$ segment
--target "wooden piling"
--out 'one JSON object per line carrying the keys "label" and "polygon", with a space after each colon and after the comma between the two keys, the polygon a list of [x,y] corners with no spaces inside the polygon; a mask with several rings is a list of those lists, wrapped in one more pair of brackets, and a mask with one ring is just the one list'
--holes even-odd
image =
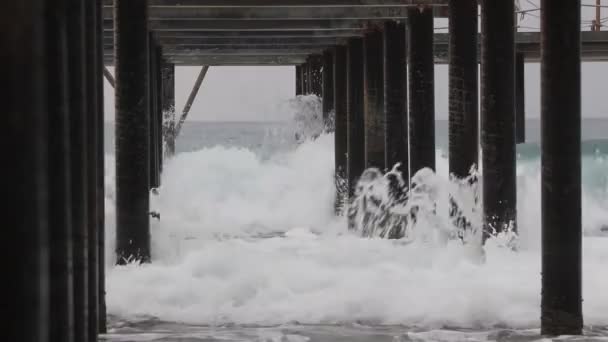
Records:
{"label": "wooden piling", "polygon": [[334,93],[333,52],[332,50],[327,50],[323,52],[322,59],[322,108],[324,125],[326,130],[331,130],[331,116],[334,109]]}
{"label": "wooden piling", "polygon": [[516,102],[516,143],[525,143],[525,72],[525,65],[524,54],[521,52],[516,52],[516,62],[515,66],[516,74],[516,92],[515,96]]}
{"label": "wooden piling", "polygon": [[478,166],[479,134],[478,113],[478,56],[477,52],[478,46],[478,0],[449,0],[449,86],[449,174],[458,179],[468,177],[472,166]]}
{"label": "wooden piling", "polygon": [[97,145],[98,141],[98,101],[103,101],[98,96],[99,77],[104,77],[99,72],[98,63],[103,63],[98,58],[97,47],[97,6],[96,1],[87,0],[85,4],[85,52],[86,66],[87,126],[87,194],[88,214],[87,218],[88,238],[88,334],[90,342],[97,342],[99,317],[98,310],[99,279],[98,274],[98,216],[97,212],[98,206],[97,183],[98,171],[98,150]]}
{"label": "wooden piling", "polygon": [[365,169],[365,148],[364,133],[365,129],[364,110],[364,75],[363,71],[364,67],[364,62],[363,39],[357,37],[349,40],[347,47],[347,86],[346,90],[347,104],[347,169],[349,202],[353,200],[356,183]]}
{"label": "wooden piling", "polygon": [[337,215],[342,213],[348,189],[346,176],[347,162],[347,48],[344,46],[339,46],[335,48],[333,56],[333,71],[334,117],[334,128],[335,176],[337,189],[336,204],[335,206]]}
{"label": "wooden piling", "polygon": [[304,95],[309,95],[310,93],[310,65],[308,59],[303,65],[302,63],[303,71],[303,89]]}
{"label": "wooden piling", "polygon": [[515,113],[515,56],[514,33],[514,0],[497,2],[489,0],[482,0],[481,5],[481,126],[483,169],[483,195],[484,239],[491,235],[502,232],[510,226],[515,230],[516,208]]}
{"label": "wooden piling", "polygon": [[318,97],[322,97],[322,56],[318,55],[311,55],[309,59],[309,93],[317,96]]}
{"label": "wooden piling", "polygon": [[88,319],[89,315],[88,295],[89,287],[88,260],[89,256],[88,247],[89,202],[88,163],[88,122],[91,115],[87,115],[88,107],[87,63],[86,46],[86,30],[85,23],[86,17],[85,4],[84,0],[68,0],[67,27],[68,41],[68,69],[69,81],[68,96],[70,116],[70,133],[72,194],[73,276],[74,302],[74,341],[89,341]]}
{"label": "wooden piling", "polygon": [[306,64],[306,95],[308,95],[312,94],[312,66],[308,57],[306,60],[305,66]]}
{"label": "wooden piling", "polygon": [[364,52],[364,100],[365,110],[364,114],[365,124],[364,138],[365,144],[365,164],[366,168],[375,167],[383,171],[385,168],[385,140],[384,103],[383,58],[383,43],[382,32],[379,30],[374,30],[366,34],[363,40]]}
{"label": "wooden piling", "polygon": [[407,37],[408,51],[409,115],[410,175],[414,175],[418,170],[427,167],[435,171],[435,120],[434,97],[434,71],[433,48],[433,8],[426,7],[422,8],[408,8],[408,32]]}
{"label": "wooden piling", "polygon": [[407,70],[406,47],[406,27],[404,23],[389,21],[384,24],[383,41],[384,67],[384,109],[386,125],[385,144],[385,167],[390,170],[396,163],[400,163],[399,169],[405,182],[409,183],[408,129],[407,96]]}
{"label": "wooden piling", "polygon": [[175,100],[175,66],[174,64],[163,61],[162,66],[162,101],[163,123],[163,138],[165,142],[166,154],[167,156],[171,156],[175,154],[175,129],[176,123]]}
{"label": "wooden piling", "polygon": [[300,65],[296,65],[295,68],[295,95],[298,96],[303,94],[302,81],[302,66]]}
{"label": "wooden piling", "polygon": [[97,32],[97,53],[98,61],[97,65],[98,69],[97,87],[98,95],[97,123],[98,127],[97,158],[97,166],[98,170],[97,179],[97,189],[98,245],[98,276],[99,280],[98,287],[98,299],[99,333],[107,333],[107,323],[105,293],[105,191],[105,144],[104,133],[105,129],[104,110],[104,94],[103,79],[102,75],[105,68],[103,64],[103,0],[96,0],[97,12],[96,30]]}
{"label": "wooden piling", "polygon": [[48,123],[47,92],[56,80],[48,80],[47,68],[48,62],[46,12],[47,1],[2,1],[0,5],[0,58],[4,70],[0,73],[0,81],[4,86],[1,96],[4,129],[2,136],[3,145],[8,147],[3,155],[2,182],[3,195],[10,200],[10,206],[3,212],[3,226],[9,228],[3,231],[3,239],[7,242],[1,250],[3,261],[3,301],[2,334],[4,340],[30,342],[47,341],[50,327],[49,311],[48,222],[49,218],[48,211],[50,181],[48,165]]}
{"label": "wooden piling", "polygon": [[541,0],[541,193],[542,249],[541,333],[545,335],[577,335],[582,333],[583,322],[582,309],[582,226],[581,199],[581,40],[580,36],[581,14],[581,0]]}
{"label": "wooden piling", "polygon": [[306,79],[307,75],[306,70],[306,64],[304,63],[305,64],[300,64],[300,78],[301,86],[300,84],[301,90],[301,95],[306,95],[307,91],[306,86],[307,88]]}
{"label": "wooden piling", "polygon": [[150,262],[149,188],[150,164],[150,120],[147,106],[149,99],[148,85],[149,81],[147,9],[147,0],[115,0],[114,4],[116,88],[116,212],[117,219],[116,250],[118,264],[124,264],[129,261]]}
{"label": "wooden piling", "polygon": [[157,145],[156,147],[158,162],[158,186],[160,186],[162,182],[163,160],[163,141],[164,143],[163,134],[163,90],[162,71],[163,51],[161,46],[158,43],[154,52],[156,56],[155,70],[153,71],[155,75],[156,93],[155,101],[156,109],[156,113],[155,117],[157,122],[156,123],[157,134],[156,141]]}
{"label": "wooden piling", "polygon": [[67,10],[66,1],[62,0],[47,9],[47,63],[46,67],[47,79],[54,84],[48,87],[48,114],[49,122],[48,141],[49,183],[49,212],[50,286],[50,312],[54,322],[50,326],[49,339],[53,342],[74,342],[74,313],[72,267],[72,223],[70,161],[70,138],[69,109],[67,97],[67,68]]}
{"label": "wooden piling", "polygon": [[157,102],[156,100],[158,96],[157,92],[158,88],[156,83],[158,82],[156,72],[158,62],[157,59],[157,46],[155,40],[154,35],[151,31],[149,34],[149,77],[149,98],[148,111],[150,119],[149,123],[150,135],[150,188],[158,188],[160,184],[159,155],[157,140],[160,139],[157,124]]}

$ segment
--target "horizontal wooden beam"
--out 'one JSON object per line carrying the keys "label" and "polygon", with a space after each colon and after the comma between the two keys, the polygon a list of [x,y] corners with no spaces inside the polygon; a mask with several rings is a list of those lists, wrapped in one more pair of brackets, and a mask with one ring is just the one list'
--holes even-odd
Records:
{"label": "horizontal wooden beam", "polygon": [[[581,41],[583,44],[588,43],[608,43],[608,31],[581,31]],[[540,32],[518,32],[515,36],[516,43],[521,44],[540,44]],[[436,33],[434,36],[434,40],[435,44],[448,44],[449,34],[447,33]],[[480,41],[481,38],[481,34],[477,40]]]}
{"label": "horizontal wooden beam", "polygon": [[[181,54],[166,54],[163,59],[180,66],[199,66],[203,65],[218,66],[236,66],[291,65],[297,65],[305,63],[308,55],[300,55],[260,56],[248,55],[244,56],[236,55],[214,55],[188,56]],[[583,46],[582,51],[582,60],[585,62],[608,62],[608,49],[595,49]],[[449,62],[447,49],[436,49],[434,53],[434,60],[436,64],[446,64]],[[540,62],[540,49],[533,50],[523,50],[526,62]],[[111,53],[104,54],[104,63],[107,65],[113,65],[113,57]]]}
{"label": "horizontal wooden beam", "polygon": [[[199,47],[201,48],[163,49],[163,56],[173,55],[188,56],[225,56],[229,55],[252,56],[264,56],[268,55],[273,56],[308,55],[315,54],[319,54],[323,52],[324,48],[318,48],[314,47],[310,48],[263,48],[259,49],[243,48],[213,48]],[[109,49],[104,51],[104,54],[109,55],[113,55],[113,49]]]}
{"label": "horizontal wooden beam", "polygon": [[[366,32],[360,29],[354,29],[352,30],[291,30],[287,31],[283,30],[261,31],[191,31],[187,30],[179,31],[155,31],[155,37],[160,39],[167,38],[243,38],[241,39],[250,38],[347,38],[361,36]],[[114,31],[104,31],[104,37],[113,39]]]}
{"label": "horizontal wooden beam", "polygon": [[[283,30],[287,31],[300,30],[342,30],[365,29],[374,24],[373,23],[356,20],[221,20],[186,20],[150,20],[150,29],[157,31],[270,31]],[[113,31],[113,20],[104,20],[104,30],[109,31]]]}
{"label": "horizontal wooden beam", "polygon": [[[251,44],[261,43],[265,40],[271,40],[271,44],[276,38],[277,42],[283,39],[303,39],[307,40],[326,39],[346,39],[351,37],[362,36],[365,31],[361,29],[353,29],[351,30],[301,30],[287,31],[283,30],[261,31],[161,31],[155,32],[155,35],[162,43],[166,38],[170,43],[179,44],[180,39],[185,39],[184,43],[189,43],[188,40],[193,41],[199,39],[205,44],[208,40],[210,44],[218,44],[218,40],[226,40],[226,44],[241,44],[236,42],[236,40],[245,44],[249,44],[248,40],[252,39]],[[583,43],[608,42],[608,31],[582,31],[581,36]],[[540,44],[540,32],[519,32],[516,36],[516,43],[535,43]],[[435,44],[448,44],[449,33],[435,33],[434,38]],[[107,44],[114,39],[112,30],[104,32],[104,40]]]}
{"label": "horizontal wooden beam", "polygon": [[[193,0],[148,0],[149,6],[153,7],[166,6],[201,7],[250,7],[254,6],[259,7],[332,7],[336,6],[353,7],[366,7],[371,6],[375,7],[382,6],[434,6],[447,5],[447,0],[287,0]],[[113,6],[113,0],[104,0],[104,6]]]}
{"label": "horizontal wooden beam", "polygon": [[[581,36],[582,42],[581,55],[582,61],[608,61],[608,31],[600,31],[596,32],[586,31],[582,31]],[[516,46],[516,50],[523,53],[526,62],[539,62],[541,53],[540,42],[540,32],[520,32],[515,35]],[[441,34],[435,34],[434,41],[434,48],[435,62],[439,64],[447,63],[449,58],[448,45],[448,34],[443,33]]]}
{"label": "horizontal wooden beam", "polygon": [[[246,31],[242,32],[221,32],[239,34],[221,35],[209,38],[206,33],[191,32],[184,36],[179,33],[168,33],[158,32],[159,39],[162,45],[163,39],[170,39],[176,44],[168,44],[164,46],[164,57],[180,65],[291,65],[303,63],[308,55],[317,54],[331,44],[308,45],[288,44],[281,44],[282,37],[258,35],[248,36],[251,32]],[[608,61],[608,31],[593,32],[585,31],[582,34],[582,61]],[[523,53],[527,62],[537,62],[540,58],[540,34],[536,32],[521,32],[516,35],[517,50]],[[435,63],[442,64],[448,62],[448,33],[439,33],[434,36],[434,49]],[[113,50],[111,44],[113,40],[105,38],[105,45],[106,62],[112,58]],[[179,44],[181,39],[190,39],[193,44]],[[258,44],[249,44],[249,39],[258,39]],[[286,39],[301,39],[304,37],[292,37]],[[172,37],[163,36],[163,34],[176,35]],[[315,38],[308,37],[309,41],[315,41]],[[195,34],[200,34],[202,38],[196,38]],[[195,43],[197,39],[201,39],[199,44]],[[219,40],[227,43],[217,44]],[[328,42],[332,43],[335,36]]]}
{"label": "horizontal wooden beam", "polygon": [[[173,7],[150,7],[148,13],[150,20],[164,20],[173,19],[186,20],[215,20],[219,19],[240,20],[308,20],[320,19],[327,20],[379,19],[389,20],[394,19],[402,19],[407,17],[407,6],[356,7],[339,6],[331,7],[213,7],[198,7],[177,6]],[[104,19],[109,20],[113,18],[113,7],[104,7]]]}
{"label": "horizontal wooden beam", "polygon": [[[264,56],[254,56],[248,55],[244,56],[240,55],[208,56],[194,56],[172,55],[167,55],[163,58],[168,62],[183,66],[199,66],[203,65],[216,66],[237,66],[260,65],[298,65],[306,62],[307,55],[275,56],[266,55]],[[104,55],[104,63],[107,65],[113,65],[113,55]]]}
{"label": "horizontal wooden beam", "polygon": [[[314,52],[323,50],[334,47],[335,45],[312,44],[302,45],[288,45],[266,44],[247,45],[237,44],[204,45],[198,44],[178,44],[180,45],[163,44],[162,46],[164,53],[199,53],[212,52],[216,54],[221,54],[226,52],[230,53],[233,51],[251,51],[255,53],[266,51],[283,51],[287,52],[294,51],[302,51],[306,52],[310,51]],[[113,51],[113,45],[104,45],[104,51]]]}
{"label": "horizontal wooden beam", "polygon": [[[251,38],[243,37],[230,37],[226,38],[218,37],[213,37],[209,38],[205,37],[200,38],[192,37],[157,37],[158,43],[165,46],[171,46],[194,45],[205,46],[212,45],[216,46],[225,45],[227,46],[242,45],[248,46],[253,45],[277,45],[281,46],[292,45],[304,46],[309,45],[341,45],[346,44],[347,38],[322,37],[318,38],[310,37],[300,37],[272,38],[256,37]],[[114,37],[104,37],[104,45],[112,45],[114,41]]]}

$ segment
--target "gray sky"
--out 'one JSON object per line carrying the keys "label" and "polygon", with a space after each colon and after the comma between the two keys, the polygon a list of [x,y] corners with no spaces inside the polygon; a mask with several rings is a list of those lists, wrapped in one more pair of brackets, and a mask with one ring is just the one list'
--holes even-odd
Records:
{"label": "gray sky", "polygon": [[[283,66],[273,67],[210,67],[189,114],[188,120],[209,121],[275,121],[288,119],[281,111],[279,107],[294,96],[295,90],[295,67]],[[176,110],[180,114],[188,97],[201,68],[197,67],[176,67]],[[105,93],[106,121],[114,121],[114,90],[106,81],[104,89]]]}
{"label": "gray sky", "polygon": [[[211,67],[192,107],[188,120],[207,121],[273,121],[290,119],[279,108],[295,94],[295,67],[279,66],[281,67]],[[584,117],[601,117],[608,118],[608,96],[606,92],[608,77],[608,63],[583,63],[582,70],[582,109]],[[526,114],[528,118],[538,118],[540,111],[540,65],[536,63],[528,63],[525,70],[526,102]],[[179,114],[182,109],[201,67],[177,67],[176,72],[176,107]],[[436,66],[435,79],[436,119],[447,119],[448,102],[448,88],[447,65]],[[540,11],[533,11],[525,15],[523,19],[519,18],[520,31],[538,31]],[[114,121],[114,91],[105,81],[105,104],[107,121]],[[595,9],[586,7],[582,12],[583,26],[594,17]],[[533,9],[539,4],[538,0],[520,0],[522,9]],[[442,19],[434,21],[438,32],[446,32],[440,28],[447,27],[447,20]],[[608,9],[602,9],[601,18],[608,16]],[[584,0],[583,4],[594,4],[595,0]]]}
{"label": "gray sky", "polygon": [[[283,104],[292,97],[295,92],[294,67],[211,67],[192,107],[188,120],[209,121],[273,121],[290,119],[280,109]],[[608,63],[584,63],[582,67],[582,108],[584,117],[601,117],[608,118],[608,97],[607,93]],[[540,111],[540,63],[527,63],[526,68],[526,114],[528,118],[538,118]],[[440,65],[436,67],[435,79],[436,119],[447,119],[448,102],[448,87],[447,66]],[[179,113],[182,109],[200,69],[195,67],[178,67],[176,73],[176,106]],[[113,89],[105,82],[106,121],[114,121],[114,106]]]}

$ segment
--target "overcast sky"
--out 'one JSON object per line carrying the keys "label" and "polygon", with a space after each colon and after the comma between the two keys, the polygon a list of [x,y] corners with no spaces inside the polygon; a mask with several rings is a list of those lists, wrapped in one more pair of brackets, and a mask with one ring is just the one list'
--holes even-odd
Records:
{"label": "overcast sky", "polygon": [[[188,120],[207,121],[273,121],[290,119],[280,109],[282,104],[292,98],[295,92],[295,67],[277,66],[275,67],[214,67],[210,68],[191,110]],[[607,90],[608,72],[608,63],[596,63],[583,63],[582,70],[582,108],[584,117],[601,117],[608,118],[608,94]],[[536,63],[528,63],[525,70],[526,102],[526,114],[528,118],[538,118],[540,110],[540,65]],[[179,114],[182,109],[200,69],[199,67],[176,67],[176,108]],[[448,88],[447,65],[437,65],[435,75],[436,119],[447,119],[448,99]],[[527,13],[523,19],[519,19],[520,31],[538,31],[539,23],[537,16],[541,13],[535,11]],[[105,81],[105,104],[107,121],[114,121],[114,91]],[[591,8],[583,8],[583,25],[594,17],[595,10]],[[521,0],[520,4],[523,9],[534,9],[539,0]],[[436,20],[435,25],[438,32],[442,32],[441,28],[447,26],[446,20]],[[602,9],[602,18],[608,15],[608,9]],[[584,0],[583,4],[594,4],[595,0]]]}

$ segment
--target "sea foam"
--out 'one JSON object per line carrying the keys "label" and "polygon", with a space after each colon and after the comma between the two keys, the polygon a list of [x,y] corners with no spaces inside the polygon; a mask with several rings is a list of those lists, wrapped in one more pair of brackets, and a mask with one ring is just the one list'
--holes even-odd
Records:
{"label": "sea foam", "polygon": [[[518,166],[518,192],[519,248],[515,252],[498,239],[490,240],[484,248],[484,261],[458,240],[451,240],[442,245],[420,240],[409,242],[376,238],[364,238],[347,230],[346,218],[334,216],[333,135],[325,134],[315,140],[305,142],[291,150],[263,159],[248,149],[216,147],[178,155],[166,162],[159,196],[152,196],[152,208],[161,212],[161,220],[152,224],[153,264],[113,267],[114,212],[113,161],[109,155],[106,163],[107,261],[107,299],[109,313],[127,320],[155,317],[165,321],[207,325],[230,324],[276,325],[289,323],[326,324],[344,323],[391,324],[432,328],[451,326],[465,328],[490,328],[494,327],[533,328],[540,325],[540,182],[538,158]],[[606,264],[608,260],[608,238],[601,237],[601,226],[608,221],[606,204],[586,191],[583,195],[584,231],[583,279],[585,324],[607,325],[608,300]],[[447,159],[437,152],[437,175],[447,181]]]}

